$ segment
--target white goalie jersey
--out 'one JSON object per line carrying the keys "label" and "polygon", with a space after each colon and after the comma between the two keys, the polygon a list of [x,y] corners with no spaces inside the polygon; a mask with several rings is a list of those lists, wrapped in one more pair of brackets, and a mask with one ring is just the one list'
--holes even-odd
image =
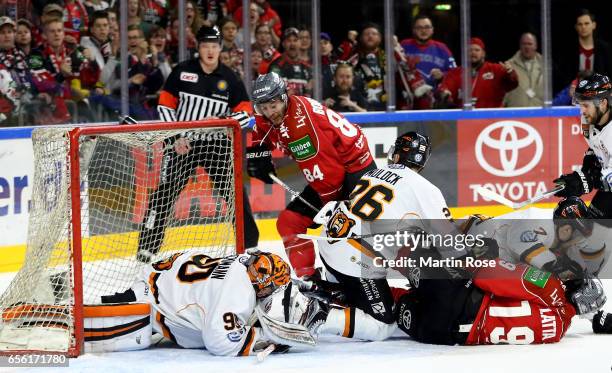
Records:
{"label": "white goalie jersey", "polygon": [[153,330],[185,348],[205,348],[214,355],[234,356],[249,355],[258,339],[264,339],[262,329],[248,326],[248,321],[252,314],[256,305],[256,295],[243,263],[249,255],[230,256],[222,258],[209,258],[204,252],[192,251],[191,252],[175,254],[167,259],[145,267],[140,280],[132,287],[139,302],[147,302],[151,304]]}
{"label": "white goalie jersey", "polygon": [[[418,173],[401,164],[392,164],[381,168],[369,171],[358,181],[348,203],[338,202],[321,234],[331,238],[367,235],[375,233],[396,232],[402,230],[408,225],[420,225],[422,221],[428,220],[448,223],[448,229],[454,228],[450,222],[450,212],[443,196],[438,188]],[[384,244],[373,237],[362,239],[318,241],[319,254],[324,262],[339,272],[349,276],[367,278],[382,278],[386,276],[386,270],[378,265],[374,265],[374,259]]]}

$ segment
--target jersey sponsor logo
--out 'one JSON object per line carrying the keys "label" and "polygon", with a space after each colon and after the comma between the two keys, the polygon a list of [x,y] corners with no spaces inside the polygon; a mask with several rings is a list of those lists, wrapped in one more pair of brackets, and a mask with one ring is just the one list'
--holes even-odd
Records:
{"label": "jersey sponsor logo", "polygon": [[228,85],[227,81],[223,80],[219,80],[217,83],[217,89],[221,91],[223,91],[227,90],[228,86]]}
{"label": "jersey sponsor logo", "polygon": [[351,229],[355,224],[355,220],[349,218],[346,214],[340,211],[334,215],[330,221],[327,227],[327,236],[334,238],[346,237]]}
{"label": "jersey sponsor logo", "polygon": [[541,288],[545,287],[551,274],[548,272],[537,269],[531,266],[525,273],[523,277],[524,280],[532,284]]}
{"label": "jersey sponsor logo", "polygon": [[197,74],[193,73],[186,72],[182,72],[180,75],[180,80],[183,81],[195,83],[197,83],[199,78]]}
{"label": "jersey sponsor logo", "polygon": [[[401,315],[400,321],[402,325],[406,330],[410,330],[411,326],[412,318],[411,312],[409,308],[405,308],[407,309],[402,310]],[[402,303],[402,309],[404,306]]]}
{"label": "jersey sponsor logo", "polygon": [[315,155],[316,151],[314,146],[309,135],[307,135],[299,139],[288,144],[289,149],[296,159],[297,160],[305,160]]}

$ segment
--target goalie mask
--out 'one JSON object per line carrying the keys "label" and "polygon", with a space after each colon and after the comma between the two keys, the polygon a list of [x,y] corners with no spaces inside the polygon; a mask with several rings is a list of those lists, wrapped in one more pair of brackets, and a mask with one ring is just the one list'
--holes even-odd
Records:
{"label": "goalie mask", "polygon": [[431,143],[429,137],[425,136],[413,131],[410,131],[398,137],[388,153],[388,163],[393,164],[397,163],[405,165],[412,168],[416,168],[416,171],[419,172],[423,169],[431,153]]}
{"label": "goalie mask", "polygon": [[263,298],[269,296],[279,288],[290,282],[290,270],[288,265],[280,256],[271,253],[255,252],[246,263],[248,275],[255,290],[257,298]]}
{"label": "goalie mask", "polygon": [[586,238],[592,235],[594,224],[587,206],[579,197],[569,197],[559,202],[553,212],[553,217],[556,227],[567,224],[571,225],[576,230],[580,231]]}

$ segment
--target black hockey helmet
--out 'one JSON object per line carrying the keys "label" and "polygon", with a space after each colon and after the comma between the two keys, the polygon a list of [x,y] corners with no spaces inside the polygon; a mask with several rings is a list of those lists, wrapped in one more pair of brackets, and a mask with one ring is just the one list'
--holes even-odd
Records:
{"label": "black hockey helmet", "polygon": [[[409,167],[416,167],[419,173],[424,167],[431,153],[431,145],[430,138],[414,131],[410,131],[398,137],[393,145],[390,149],[388,155],[388,160],[389,164],[398,163],[403,164]],[[395,154],[399,155],[399,159],[394,161]]]}
{"label": "black hockey helmet", "polygon": [[576,103],[581,101],[585,101],[605,98],[608,99],[608,106],[610,106],[610,96],[612,93],[612,85],[608,77],[608,76],[597,73],[594,73],[581,79],[580,80],[576,87],[574,95],[574,102]]}
{"label": "black hockey helmet", "polygon": [[553,218],[555,222],[555,225],[570,224],[575,229],[581,232],[585,237],[589,237],[592,233],[594,224],[591,213],[586,205],[579,197],[571,196],[560,201],[553,211]]}
{"label": "black hockey helmet", "polygon": [[212,27],[206,26],[202,26],[198,31],[196,37],[198,43],[205,42],[211,42],[221,44],[222,42],[222,36],[219,30],[216,26]]}
{"label": "black hockey helmet", "polygon": [[252,88],[252,99],[255,105],[256,112],[260,113],[257,107],[260,104],[272,101],[276,99],[281,99],[286,102],[287,100],[287,88],[284,79],[274,72],[260,75],[253,81]]}

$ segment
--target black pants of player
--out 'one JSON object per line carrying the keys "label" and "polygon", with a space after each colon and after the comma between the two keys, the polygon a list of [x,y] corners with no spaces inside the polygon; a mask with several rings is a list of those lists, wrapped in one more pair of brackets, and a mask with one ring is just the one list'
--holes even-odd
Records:
{"label": "black pants of player", "polygon": [[[226,168],[232,163],[229,140],[218,139],[216,140],[200,140],[192,141],[191,150],[184,155],[180,155],[171,148],[164,151],[161,168],[160,183],[157,189],[151,193],[143,222],[139,229],[138,252],[137,257],[140,261],[149,262],[151,255],[158,253],[164,238],[166,222],[173,210],[174,204],[178,196],[193,175],[196,167],[200,166],[205,168],[210,178],[213,190],[228,203],[233,191],[221,186],[228,185],[233,170]],[[246,191],[243,191],[243,204],[244,248],[257,247],[259,233],[250,206]],[[209,152],[210,147],[213,141],[217,148],[225,152]]]}
{"label": "black pants of player", "polygon": [[386,279],[368,279],[348,276],[337,271],[331,267],[322,259],[325,268],[333,275],[340,285],[342,291],[346,298],[346,306],[360,309],[377,320],[387,324],[395,322],[393,310],[394,301],[391,292],[390,288]]}
{"label": "black pants of player", "polygon": [[[312,220],[323,206],[323,203],[318,193],[308,184],[300,194],[301,199],[297,198],[293,199],[287,206],[287,209],[308,217]],[[344,179],[340,199],[343,200],[349,199],[349,196],[355,187],[357,183],[365,173],[376,168],[376,164],[373,160],[369,165],[360,170],[353,173],[347,173]],[[307,201],[318,210],[316,210],[304,203],[302,199]],[[312,229],[319,227],[316,224],[310,227]]]}
{"label": "black pants of player", "polygon": [[612,227],[612,192],[608,192],[600,190],[598,190],[592,200],[589,208],[593,214],[596,219],[600,219],[601,224],[607,227]]}

